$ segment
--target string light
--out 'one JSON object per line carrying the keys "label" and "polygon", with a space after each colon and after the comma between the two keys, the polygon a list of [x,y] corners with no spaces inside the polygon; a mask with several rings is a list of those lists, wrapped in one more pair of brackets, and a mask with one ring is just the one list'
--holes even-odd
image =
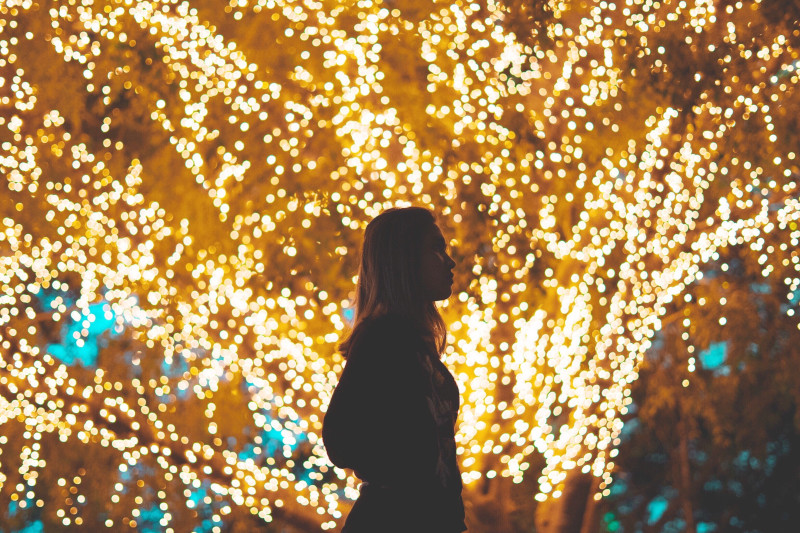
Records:
{"label": "string light", "polygon": [[[457,444],[466,488],[482,478],[538,476],[537,500],[560,496],[570,472],[590,473],[598,479],[597,497],[606,494],[632,381],[670,302],[680,297],[722,246],[746,244],[761,257],[764,277],[780,272],[793,291],[798,287],[798,244],[797,156],[780,137],[780,103],[797,85],[797,31],[755,36],[749,26],[759,3],[719,6],[713,2],[596,2],[580,6],[552,1],[547,32],[535,46],[514,34],[503,3],[426,5],[424,16],[368,0],[351,8],[314,1],[232,0],[220,14],[172,1],[67,2],[48,8],[27,0],[0,5],[0,166],[6,181],[0,230],[0,424],[17,424],[22,432],[19,472],[0,476],[20,508],[44,505],[36,490],[42,438],[57,434],[61,443],[112,450],[120,473],[106,526],[136,526],[154,505],[165,529],[201,505],[211,508],[216,531],[234,506],[268,521],[279,518],[332,530],[357,492],[357,480],[328,464],[319,435],[323,413],[344,362],[334,349],[346,331],[359,238],[368,220],[388,206],[421,203],[441,208],[441,222],[459,261],[458,292],[443,309],[451,329],[445,361],[454,370],[463,398]],[[59,349],[89,350],[105,322],[133,348],[122,350],[126,369],[65,364]],[[83,469],[57,481],[65,503],[55,512],[65,525],[84,523]],[[185,497],[180,510],[161,488],[154,503],[136,495],[134,471],[145,465]],[[701,68],[688,79],[671,77],[676,48],[689,55],[710,55],[720,69],[715,84]],[[685,102],[670,101],[642,84],[642,72],[695,85]],[[235,445],[228,439],[237,400],[247,409]],[[745,134],[764,144],[726,153]],[[528,473],[534,456],[544,457],[544,469]],[[195,417],[183,416],[177,406],[195,405]],[[70,337],[53,344],[53,332],[67,330]]]}

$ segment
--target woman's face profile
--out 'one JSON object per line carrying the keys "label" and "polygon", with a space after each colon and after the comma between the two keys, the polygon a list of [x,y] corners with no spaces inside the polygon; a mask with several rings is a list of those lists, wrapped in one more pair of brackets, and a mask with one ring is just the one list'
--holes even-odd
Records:
{"label": "woman's face profile", "polygon": [[448,255],[446,242],[439,227],[433,224],[423,237],[420,265],[420,275],[423,297],[432,301],[445,300],[452,294],[453,276],[452,270],[455,264],[452,258]]}

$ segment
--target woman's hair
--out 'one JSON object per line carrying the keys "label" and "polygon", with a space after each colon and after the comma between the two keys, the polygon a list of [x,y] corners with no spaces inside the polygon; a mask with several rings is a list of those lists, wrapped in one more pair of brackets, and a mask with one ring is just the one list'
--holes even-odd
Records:
{"label": "woman's hair", "polygon": [[427,233],[432,230],[436,223],[433,213],[422,207],[389,208],[370,221],[366,228],[362,249],[356,292],[354,324],[350,334],[338,347],[346,357],[358,329],[365,321],[392,313],[408,320],[421,332],[424,340],[439,354],[443,353],[446,343],[446,326],[434,301],[426,300],[421,290],[420,268],[423,244]]}

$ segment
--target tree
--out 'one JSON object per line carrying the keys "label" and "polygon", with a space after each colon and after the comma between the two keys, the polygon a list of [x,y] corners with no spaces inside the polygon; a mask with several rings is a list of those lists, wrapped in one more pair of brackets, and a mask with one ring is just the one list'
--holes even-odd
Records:
{"label": "tree", "polygon": [[764,278],[756,258],[749,250],[736,247],[720,257],[703,281],[694,285],[674,311],[675,319],[661,331],[662,341],[649,353],[632,393],[637,407],[626,424],[613,493],[603,504],[607,531],[792,531],[797,521],[798,483],[798,386],[796,373],[787,370],[797,364],[798,328],[794,317],[798,302],[793,290],[781,283],[779,276]]}
{"label": "tree", "polygon": [[[733,243],[758,250],[760,233],[783,245],[798,240],[795,69],[798,36],[792,12],[769,2],[700,4],[579,2],[471,4],[260,2],[113,2],[15,2],[2,5],[1,160],[9,200],[3,202],[0,390],[8,435],[2,456],[28,459],[3,462],[3,495],[20,503],[14,516],[56,524],[150,524],[172,529],[246,527],[258,518],[308,528],[333,528],[356,494],[355,479],[327,464],[319,434],[322,413],[344,362],[334,349],[346,328],[362,228],[386,206],[414,202],[436,209],[459,265],[456,297],[443,308],[452,330],[446,360],[462,388],[459,452],[474,528],[505,529],[510,486],[534,475],[537,500],[548,500],[548,523],[565,523],[566,501],[591,502],[607,493],[631,383],[669,304],[693,283],[713,254]],[[103,457],[99,471],[51,480],[40,472],[53,457]],[[62,494],[63,486],[115,470],[112,500],[103,485],[81,500]],[[96,364],[66,365],[57,351],[96,347]],[[115,324],[114,335],[91,333],[101,313]],[[764,254],[765,275],[777,268],[774,255]],[[530,34],[521,21],[542,15]]]}

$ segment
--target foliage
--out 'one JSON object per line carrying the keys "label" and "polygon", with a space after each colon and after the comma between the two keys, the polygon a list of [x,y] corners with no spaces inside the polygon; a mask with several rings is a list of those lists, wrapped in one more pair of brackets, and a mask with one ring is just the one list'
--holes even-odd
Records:
{"label": "foliage", "polygon": [[[537,500],[572,494],[568,480],[591,474],[597,495],[607,494],[619,436],[641,360],[670,305],[696,281],[705,264],[732,244],[759,255],[760,274],[797,289],[798,242],[796,61],[799,33],[791,13],[760,2],[519,2],[489,3],[249,1],[110,1],[60,2],[17,0],[0,5],[0,164],[5,180],[0,212],[0,421],[3,425],[2,492],[9,522],[39,519],[47,527],[123,525],[181,530],[244,529],[272,521],[304,530],[333,527],[356,495],[356,479],[329,466],[319,436],[321,417],[343,362],[334,349],[346,329],[361,231],[370,218],[390,205],[421,204],[435,209],[458,262],[456,295],[443,308],[452,333],[445,361],[454,371],[464,398],[457,439],[466,492],[476,516],[501,516],[510,483],[533,483]],[[82,365],[58,358],[69,354],[90,354]],[[521,21],[539,20],[529,35]],[[765,236],[774,241],[773,251],[762,251]]]}
{"label": "foliage", "polygon": [[618,463],[618,485],[604,504],[608,530],[651,531],[792,531],[797,521],[799,473],[798,374],[788,370],[798,365],[800,333],[792,317],[798,310],[798,300],[783,284],[762,277],[759,266],[747,249],[734,248],[720,258],[714,269],[688,292],[682,305],[675,309],[675,320],[662,331],[663,341],[648,354],[639,382],[633,387],[636,409],[626,427]]}

